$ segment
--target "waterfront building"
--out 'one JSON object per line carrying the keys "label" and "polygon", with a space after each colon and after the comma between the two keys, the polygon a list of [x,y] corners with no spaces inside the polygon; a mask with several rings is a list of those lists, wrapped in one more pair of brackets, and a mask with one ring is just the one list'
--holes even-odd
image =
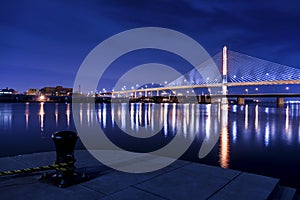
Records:
{"label": "waterfront building", "polygon": [[0,95],[5,95],[18,94],[18,91],[17,91],[13,89],[8,89],[8,87],[4,89],[1,89],[0,91]]}
{"label": "waterfront building", "polygon": [[34,95],[35,96],[39,94],[39,89],[35,89],[32,88],[28,89],[25,93],[24,91],[25,95]]}
{"label": "waterfront building", "polygon": [[65,88],[61,86],[58,86],[54,87],[45,87],[39,90],[40,94],[48,96],[70,96],[72,93],[72,88]]}

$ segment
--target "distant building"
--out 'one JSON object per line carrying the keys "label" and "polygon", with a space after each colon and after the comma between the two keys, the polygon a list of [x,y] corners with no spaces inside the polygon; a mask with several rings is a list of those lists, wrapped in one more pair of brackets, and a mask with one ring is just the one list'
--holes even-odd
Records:
{"label": "distant building", "polygon": [[1,89],[0,91],[0,95],[11,94],[18,94],[18,91],[17,91],[13,89],[12,89],[4,88],[6,89]]}
{"label": "distant building", "polygon": [[28,89],[25,93],[25,95],[35,95],[35,96],[39,94],[39,90],[37,89]]}
{"label": "distant building", "polygon": [[40,90],[39,92],[44,95],[49,96],[68,96],[72,94],[72,88],[65,88],[61,86],[58,86],[54,87],[45,87],[41,89]]}

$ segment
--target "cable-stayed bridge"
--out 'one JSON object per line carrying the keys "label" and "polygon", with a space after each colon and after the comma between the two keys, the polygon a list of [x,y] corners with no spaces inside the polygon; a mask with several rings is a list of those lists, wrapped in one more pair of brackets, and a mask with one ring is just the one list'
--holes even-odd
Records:
{"label": "cable-stayed bridge", "polygon": [[209,95],[214,97],[227,96],[225,97],[235,96],[240,99],[240,103],[244,102],[243,97],[253,97],[258,96],[278,97],[277,102],[282,103],[285,96],[299,96],[299,94],[291,94],[287,92],[283,93],[266,94],[258,93],[249,95],[248,92],[243,94],[228,94],[228,87],[256,86],[277,85],[283,85],[300,84],[300,69],[298,69],[276,63],[253,57],[233,51],[228,51],[226,46],[224,47],[222,52],[219,53],[202,63],[192,70],[171,82],[160,87],[147,87],[128,90],[122,88],[122,90],[112,92],[112,97],[119,97],[123,96],[137,98],[142,96],[145,97],[161,96],[167,94],[180,96],[199,95],[195,91],[200,88],[208,88]]}
{"label": "cable-stayed bridge", "polygon": [[[300,69],[298,69],[268,61],[243,54],[233,51],[227,51],[227,74],[223,74],[227,76],[227,84],[225,85],[232,86],[261,85],[286,84],[300,84]],[[223,63],[223,59],[226,55],[220,52],[207,61],[203,63],[193,70],[169,84],[169,86],[173,86],[194,85],[199,86],[201,85],[218,86],[218,83],[222,83],[222,76],[210,77],[202,77],[196,70],[205,70],[215,63],[217,66],[221,74],[224,70]]]}

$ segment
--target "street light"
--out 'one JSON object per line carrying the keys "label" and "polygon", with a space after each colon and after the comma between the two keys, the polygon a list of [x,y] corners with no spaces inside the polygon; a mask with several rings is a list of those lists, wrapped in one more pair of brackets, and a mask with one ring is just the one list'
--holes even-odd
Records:
{"label": "street light", "polygon": [[248,89],[245,89],[246,94],[248,94]]}

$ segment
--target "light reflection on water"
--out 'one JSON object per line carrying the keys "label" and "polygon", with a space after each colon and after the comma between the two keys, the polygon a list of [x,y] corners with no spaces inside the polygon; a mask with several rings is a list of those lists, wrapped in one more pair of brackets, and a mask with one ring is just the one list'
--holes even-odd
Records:
{"label": "light reflection on water", "polygon": [[10,129],[12,125],[12,115],[13,117],[12,109],[12,105],[10,104],[6,104],[2,105],[0,104],[1,108],[0,106],[0,127],[5,130],[8,129]]}
{"label": "light reflection on water", "polygon": [[44,108],[44,102],[41,102],[40,105],[40,109],[38,115],[39,115],[40,129],[41,134],[45,133],[44,132],[44,119],[45,115]]}
{"label": "light reflection on water", "polygon": [[29,113],[30,115],[29,108],[29,103],[26,103],[25,117],[26,129],[27,130],[28,130],[29,120]]}
{"label": "light reflection on water", "polygon": [[221,167],[226,168],[230,167],[229,166],[229,160],[230,148],[228,128],[228,109],[226,108],[222,109],[221,110],[221,124],[220,141],[219,162]]}
{"label": "light reflection on water", "polygon": [[[138,104],[98,104],[94,109],[88,104],[81,104],[79,112],[80,124],[86,124],[88,127],[98,122],[104,128],[114,128],[115,124],[120,125],[121,130],[126,130],[130,129],[133,132],[138,133],[140,126],[152,130],[159,126],[163,126],[163,133],[165,137],[171,136],[177,133],[182,133],[184,138],[188,138],[191,134],[201,135],[205,138],[209,138],[212,133],[220,130],[220,139],[230,138],[230,142],[237,143],[243,139],[248,139],[252,135],[259,140],[263,137],[263,143],[267,148],[274,141],[284,140],[287,144],[291,144],[295,142],[300,143],[299,112],[299,105],[290,104],[284,108],[266,107],[262,107],[258,105],[232,106],[224,110],[219,105],[175,104]],[[24,104],[24,127],[27,131],[35,122],[35,113],[32,108],[34,106],[39,108],[37,113],[39,125],[40,133],[43,134],[46,123],[54,123],[56,127],[64,123],[61,118],[63,118],[62,112],[65,114],[65,125],[70,128],[73,124],[70,104],[65,104],[63,108],[57,103],[50,107],[55,110],[50,112],[49,104],[41,103],[32,105],[28,103]],[[0,106],[0,130],[15,129],[12,126],[14,120],[18,120],[17,124],[23,124],[22,119],[18,116],[21,112],[15,112],[13,106],[15,104],[3,103]],[[126,116],[130,116],[130,120],[126,120]],[[230,137],[225,136],[227,131]],[[93,112],[97,113],[95,119]],[[49,115],[54,114],[53,118]]]}
{"label": "light reflection on water", "polygon": [[[243,106],[231,105],[223,107],[216,104],[201,105],[197,104],[144,104],[140,103],[128,104],[96,104],[96,107],[82,103],[77,114],[81,126],[90,126],[97,123],[110,134],[118,136],[122,130],[132,136],[138,136],[140,130],[144,129],[154,137],[158,135],[151,146],[155,146],[158,140],[169,142],[177,133],[184,140],[190,140],[194,138],[196,142],[188,153],[188,159],[198,162],[202,162],[197,156],[201,143],[219,134],[219,141],[212,151],[203,162],[220,166],[224,168],[231,168],[275,176],[279,173],[293,173],[293,166],[297,167],[300,163],[300,158],[294,155],[300,154],[300,119],[299,104],[289,104],[282,108],[277,108],[273,105],[261,105],[249,104]],[[51,134],[58,130],[75,130],[72,113],[72,104],[48,103],[0,103],[0,129],[2,136],[0,143],[0,152],[2,156],[41,151],[53,150],[53,144],[51,140]],[[275,162],[289,166],[287,170],[273,167]],[[157,127],[161,127],[161,132],[156,134]],[[288,174],[282,174],[283,178]]]}
{"label": "light reflection on water", "polygon": [[[138,103],[129,105],[124,103],[122,104],[100,104],[96,106],[97,119],[93,119],[94,108],[91,108],[89,104],[80,107],[79,115],[81,124],[85,123],[90,126],[97,122],[104,128],[114,128],[116,123],[123,130],[129,130],[137,134],[141,126],[153,130],[160,125],[163,127],[163,133],[165,137],[178,133],[182,133],[184,138],[188,138],[192,134],[200,135],[204,138],[209,138],[211,134],[220,131],[220,139],[225,142],[228,137],[228,142],[237,143],[242,139],[246,139],[253,136],[259,141],[263,138],[263,143],[267,148],[274,140],[280,140],[280,137],[289,144],[293,142],[293,137],[297,137],[298,141],[300,136],[299,121],[299,113],[296,113],[300,106],[285,106],[284,111],[280,108],[268,107],[261,107],[258,105],[252,105],[238,106],[234,105],[224,111],[219,105],[175,104],[144,104]],[[68,104],[67,109],[67,125],[70,126],[70,109]],[[130,120],[127,120],[126,116],[130,116]],[[295,123],[298,125],[295,132]],[[290,128],[292,122],[294,129]],[[217,119],[212,121],[212,116]],[[243,117],[234,117],[232,116],[245,116]],[[159,109],[155,109],[158,105]],[[82,115],[86,112],[86,116]],[[284,124],[282,121],[284,118]]]}

